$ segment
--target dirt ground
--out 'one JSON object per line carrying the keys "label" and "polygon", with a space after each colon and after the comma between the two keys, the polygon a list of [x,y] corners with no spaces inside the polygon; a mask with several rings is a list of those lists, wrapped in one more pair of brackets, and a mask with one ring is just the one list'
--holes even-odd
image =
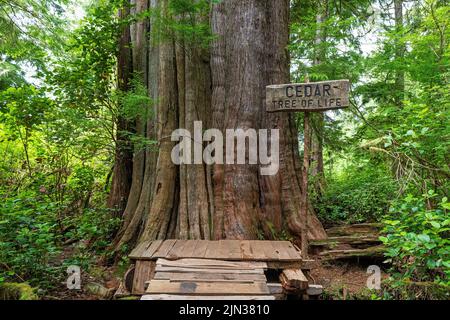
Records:
{"label": "dirt ground", "polygon": [[381,261],[359,261],[355,260],[339,261],[321,261],[317,258],[315,266],[311,271],[310,276],[315,284],[321,284],[324,288],[324,294],[322,298],[327,299],[342,299],[367,298],[368,289],[367,286],[367,280],[372,273],[368,273],[367,270],[368,266],[373,265],[378,265],[381,269],[381,279],[385,279],[389,276],[383,271],[383,267]]}

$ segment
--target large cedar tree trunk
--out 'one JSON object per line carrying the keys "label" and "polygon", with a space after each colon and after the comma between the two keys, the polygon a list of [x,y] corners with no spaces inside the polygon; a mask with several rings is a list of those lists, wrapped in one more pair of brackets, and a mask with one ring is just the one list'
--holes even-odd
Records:
{"label": "large cedar tree trunk", "polygon": [[[289,58],[287,50],[289,34],[289,0],[270,1],[252,0],[225,0],[212,5],[210,14],[196,15],[195,21],[210,21],[212,31],[216,37],[207,49],[195,41],[188,41],[174,34],[157,42],[145,38],[148,33],[142,30],[152,30],[153,23],[151,19],[135,26],[134,54],[135,68],[144,71],[150,97],[155,98],[154,115],[141,130],[147,137],[157,141],[157,149],[135,154],[134,163],[133,185],[123,217],[124,222],[114,244],[117,250],[124,244],[134,245],[136,241],[171,238],[188,239],[256,239],[262,235],[266,238],[277,238],[285,230],[298,239],[302,228],[299,212],[302,206],[300,194],[301,166],[298,148],[298,135],[292,113],[269,114],[264,110],[265,87],[270,84],[289,83]],[[184,128],[192,132],[193,145],[205,146],[200,137],[194,137],[194,121],[202,121],[203,129],[216,128],[225,133],[225,129],[280,129],[280,169],[276,176],[260,176],[259,165],[212,165],[199,164],[175,166],[171,160],[171,152],[176,143],[171,141],[170,137],[174,129]],[[312,211],[308,230],[310,239],[326,238],[326,233]],[[148,4],[152,9],[159,6],[164,18],[177,19],[169,16],[168,0],[153,0]],[[145,10],[148,1],[136,0],[136,11]],[[145,63],[141,58],[146,55]]]}

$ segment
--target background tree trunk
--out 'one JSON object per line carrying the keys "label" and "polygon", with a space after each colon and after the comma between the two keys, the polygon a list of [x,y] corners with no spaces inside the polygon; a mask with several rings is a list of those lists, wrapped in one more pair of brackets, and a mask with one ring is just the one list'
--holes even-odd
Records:
{"label": "background tree trunk", "polygon": [[[135,235],[139,221],[136,217],[140,197],[144,186],[145,174],[145,167],[147,155],[144,149],[140,149],[135,150],[133,160],[132,182],[126,207],[123,214],[123,222],[121,228],[116,236],[116,240],[121,240],[124,236],[128,240]],[[148,81],[148,39],[147,35],[148,31],[148,23],[144,20],[140,20],[131,26],[131,37],[132,59],[134,74],[140,82],[145,85]],[[136,134],[142,138],[146,138],[147,124],[147,116],[150,110],[140,110],[141,115],[136,120]],[[148,9],[147,0],[136,0],[134,4],[134,14],[139,14]]]}
{"label": "background tree trunk", "polygon": [[[394,0],[394,12],[395,26],[395,30],[397,34],[397,38],[395,46],[395,58],[398,62],[399,65],[403,65],[403,60],[406,48],[398,39],[403,31],[403,0]],[[395,104],[399,107],[401,107],[403,103],[405,90],[405,74],[404,70],[396,70],[395,79],[395,86],[397,94],[395,98]]]}
{"label": "background tree trunk", "polygon": [[[116,147],[112,181],[111,188],[107,203],[108,207],[114,209],[114,216],[121,216],[126,206],[132,182],[133,162],[132,163],[133,153],[130,137],[125,133],[133,130],[133,125],[122,116],[120,110],[116,122]],[[118,46],[119,46],[117,73],[118,89],[125,93],[129,88],[129,82],[133,71],[132,66],[132,59],[130,45],[131,41],[130,26],[123,26]],[[129,7],[125,7],[119,10],[119,19],[126,19],[129,15]]]}
{"label": "background tree trunk", "polygon": [[[324,119],[325,115],[323,112],[319,112],[310,114],[311,142],[310,173],[313,181],[312,187],[316,196],[319,197],[323,194],[325,187],[324,160],[323,155],[324,129],[325,123]],[[324,62],[326,58],[326,52],[322,46],[327,40],[327,34],[325,26],[323,24],[328,17],[328,0],[322,0],[317,2],[318,7],[317,10],[316,21],[317,27],[315,39],[315,43],[316,49],[313,64],[317,66]],[[323,79],[312,79],[315,80],[325,80]]]}

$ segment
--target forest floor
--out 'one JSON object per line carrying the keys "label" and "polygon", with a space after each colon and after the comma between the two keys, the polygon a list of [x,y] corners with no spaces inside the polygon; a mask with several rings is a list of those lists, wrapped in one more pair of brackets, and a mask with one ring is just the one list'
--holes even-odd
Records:
{"label": "forest floor", "polygon": [[[366,299],[370,297],[367,286],[367,279],[371,274],[367,273],[368,266],[373,265],[377,265],[381,267],[380,263],[368,260],[358,260],[360,261],[354,260],[330,261],[318,261],[315,268],[311,270],[310,275],[313,280],[324,287],[324,294],[322,295],[322,299],[342,300],[351,299]],[[381,279],[387,278],[388,274],[381,269]]]}
{"label": "forest floor", "polygon": [[[324,293],[320,299],[331,300],[362,299],[366,299],[370,297],[367,290],[367,280],[370,274],[367,273],[367,267],[372,264],[377,264],[367,260],[327,261],[321,261],[319,257],[310,257],[316,261],[314,268],[311,270],[310,275],[315,284],[321,284],[324,288]],[[91,267],[89,272],[82,272],[81,279],[81,290],[72,290],[67,288],[66,282],[62,282],[55,288],[43,297],[44,300],[98,300],[111,299],[120,282],[119,273],[116,267],[104,267],[99,264]],[[61,258],[66,257],[72,253],[68,248]],[[386,278],[388,275],[382,271],[382,278]]]}

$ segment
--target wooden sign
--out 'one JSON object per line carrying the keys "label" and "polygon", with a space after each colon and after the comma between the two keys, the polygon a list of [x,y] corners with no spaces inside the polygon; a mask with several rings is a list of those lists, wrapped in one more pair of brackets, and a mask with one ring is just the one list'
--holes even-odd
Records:
{"label": "wooden sign", "polygon": [[349,80],[333,80],[335,81],[312,82],[308,83],[294,84],[271,85],[266,87],[266,110],[269,112],[292,111],[323,111],[344,108],[349,106]]}

